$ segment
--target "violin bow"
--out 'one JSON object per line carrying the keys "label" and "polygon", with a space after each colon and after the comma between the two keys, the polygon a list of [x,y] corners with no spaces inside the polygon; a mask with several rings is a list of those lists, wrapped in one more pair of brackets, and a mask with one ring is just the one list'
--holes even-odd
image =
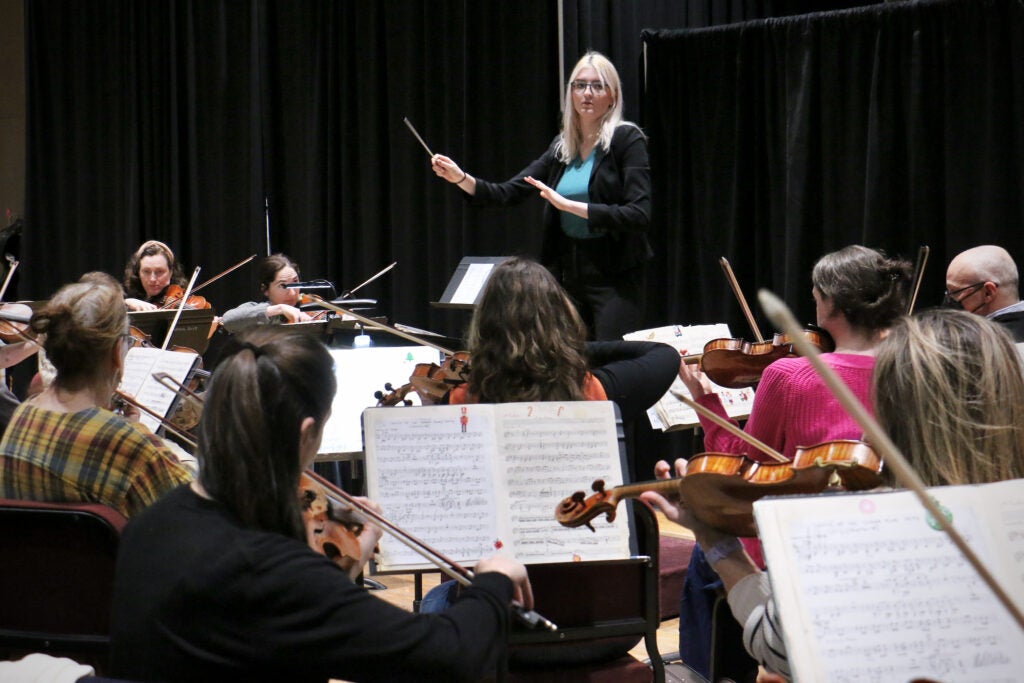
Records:
{"label": "violin bow", "polygon": [[695,401],[690,397],[676,390],[670,390],[675,397],[702,416],[707,418],[733,435],[758,449],[780,463],[787,463],[791,461],[777,451],[755,437],[747,433],[735,425]]}
{"label": "violin bow", "polygon": [[757,326],[752,313],[744,296],[728,260],[724,256],[719,258],[719,262],[749,324],[756,341],[759,343],[765,341]]}
{"label": "violin bow", "polygon": [[[196,286],[190,293],[193,294],[228,274],[252,261],[256,256],[256,254],[252,254],[251,256],[241,261],[216,275],[200,284]],[[187,293],[183,298],[186,299],[191,295]]]}
{"label": "violin bow", "polygon": [[918,258],[915,267],[915,271],[913,279],[913,288],[906,314],[910,315],[912,314],[923,277],[925,268],[930,251],[930,249],[926,244],[919,248]]}
{"label": "violin bow", "polygon": [[346,299],[360,289],[374,281],[391,270],[397,265],[397,260],[384,268],[368,279],[359,285],[349,290],[344,291],[341,297],[342,299]]}
{"label": "violin bow", "polygon": [[9,256],[10,269],[8,272],[0,289],[0,301],[3,300],[5,293],[14,274],[20,262]]}
{"label": "violin bow", "polygon": [[[334,485],[316,473],[306,470],[310,477],[322,485],[328,498],[333,494],[337,496],[348,505],[380,525],[387,532],[463,586],[470,586],[474,573],[390,521],[342,489]],[[530,626],[539,626],[550,631],[558,631],[557,625],[536,612],[527,609],[518,603],[512,603],[517,616]]]}
{"label": "violin bow", "polygon": [[922,505],[929,513],[1017,622],[1024,629],[1024,616],[935,502],[928,494],[923,482],[904,456],[877,422],[832,369],[822,361],[816,349],[800,334],[801,328],[784,302],[768,290],[759,290],[759,300],[763,310],[773,323],[791,335],[791,339],[802,355],[808,359],[832,393],[864,431],[873,447],[878,450],[900,484],[914,493]]}
{"label": "violin bow", "polygon": [[389,325],[379,322],[336,305],[332,302],[328,302],[318,295],[306,293],[304,296],[328,309],[340,314],[349,316],[366,326],[385,331],[420,345],[432,348],[448,356],[453,356],[454,352],[446,348],[428,341]]}

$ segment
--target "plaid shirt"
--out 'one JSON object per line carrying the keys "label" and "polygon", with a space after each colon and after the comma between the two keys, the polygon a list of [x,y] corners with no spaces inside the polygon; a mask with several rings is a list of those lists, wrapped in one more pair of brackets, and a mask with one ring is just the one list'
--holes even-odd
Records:
{"label": "plaid shirt", "polygon": [[192,479],[191,475],[177,460],[158,437],[107,410],[93,408],[72,413],[64,413],[40,409],[25,402],[16,410],[0,444],[0,496],[13,499],[64,502],[95,502],[108,505],[128,517],[139,512],[171,489]]}

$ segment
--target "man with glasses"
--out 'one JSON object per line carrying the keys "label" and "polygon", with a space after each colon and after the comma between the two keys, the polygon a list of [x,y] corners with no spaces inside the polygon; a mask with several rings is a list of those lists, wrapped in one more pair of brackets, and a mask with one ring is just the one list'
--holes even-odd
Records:
{"label": "man with glasses", "polygon": [[945,305],[988,317],[1004,326],[1019,344],[1024,342],[1024,303],[1020,299],[1018,291],[1018,269],[1010,254],[1001,247],[993,245],[982,245],[964,251],[953,258],[948,267],[946,277]]}

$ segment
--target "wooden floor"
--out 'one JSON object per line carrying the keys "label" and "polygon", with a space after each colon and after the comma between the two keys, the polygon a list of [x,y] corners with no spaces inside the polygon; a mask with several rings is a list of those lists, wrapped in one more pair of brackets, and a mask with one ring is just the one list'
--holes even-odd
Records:
{"label": "wooden floor", "polygon": [[[376,595],[390,603],[411,611],[415,594],[414,575],[406,574],[374,576],[369,578],[386,586],[385,590],[375,591]],[[658,652],[664,657],[678,653],[678,619],[671,619],[662,622],[658,631]],[[667,520],[658,512],[659,530],[663,535],[692,538],[692,534],[687,529]],[[439,583],[441,574],[439,572],[423,574],[423,594]],[[642,640],[630,653],[642,661],[648,659],[647,651]]]}

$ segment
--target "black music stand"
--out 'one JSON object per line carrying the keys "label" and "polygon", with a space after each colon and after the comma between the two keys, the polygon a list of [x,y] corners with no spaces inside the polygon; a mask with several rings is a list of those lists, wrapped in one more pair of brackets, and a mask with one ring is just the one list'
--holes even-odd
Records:
{"label": "black music stand", "polygon": [[433,307],[472,310],[494,266],[508,259],[508,256],[494,257],[485,257],[467,256],[460,261],[440,300],[435,302],[430,302]]}
{"label": "black music stand", "polygon": [[[182,311],[167,347],[182,346],[195,350],[200,356],[207,350],[214,314],[213,309],[187,309]],[[161,347],[177,311],[173,310],[157,310],[153,311],[129,311],[129,324],[147,334],[155,346]]]}

